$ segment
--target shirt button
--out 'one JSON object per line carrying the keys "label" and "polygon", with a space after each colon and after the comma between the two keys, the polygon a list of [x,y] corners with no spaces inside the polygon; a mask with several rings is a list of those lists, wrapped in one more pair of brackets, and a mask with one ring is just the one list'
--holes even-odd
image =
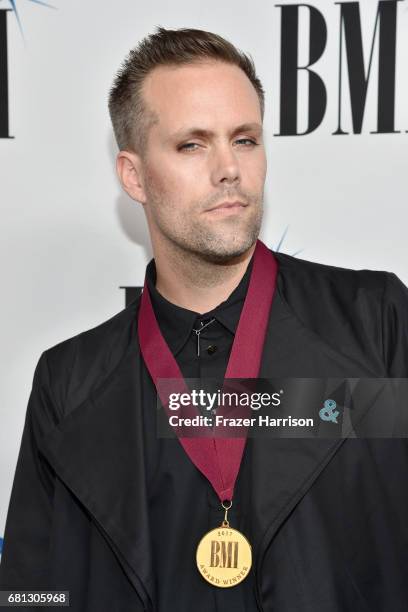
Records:
{"label": "shirt button", "polygon": [[209,345],[207,348],[207,353],[211,355],[215,353],[217,350],[217,346],[215,345]]}

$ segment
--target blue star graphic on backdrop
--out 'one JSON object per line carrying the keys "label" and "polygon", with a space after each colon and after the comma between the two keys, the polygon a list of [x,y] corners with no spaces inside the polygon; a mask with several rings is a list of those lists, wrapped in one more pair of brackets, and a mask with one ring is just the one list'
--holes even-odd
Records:
{"label": "blue star graphic on backdrop", "polygon": [[[8,0],[11,5],[12,10],[15,14],[20,31],[24,40],[24,35],[22,26],[19,14],[17,9],[16,2],[15,0]],[[41,0],[27,0],[30,2],[44,6],[48,8],[55,9],[56,9],[56,7]]]}
{"label": "blue star graphic on backdrop", "polygon": [[[274,250],[276,251],[274,252],[279,252],[283,242],[288,230],[289,226],[287,226],[283,233],[283,234],[277,246]],[[297,255],[305,249],[301,249],[292,254],[292,256],[296,256]]]}

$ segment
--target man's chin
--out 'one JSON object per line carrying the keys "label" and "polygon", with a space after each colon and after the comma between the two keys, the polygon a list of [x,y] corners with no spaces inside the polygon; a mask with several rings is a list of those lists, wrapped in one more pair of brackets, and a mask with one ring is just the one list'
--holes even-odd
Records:
{"label": "man's chin", "polygon": [[203,260],[213,263],[222,264],[227,264],[234,260],[244,256],[256,241],[256,237],[248,236],[240,240],[235,236],[228,240],[227,238],[222,240],[210,241],[196,246],[196,254],[200,256]]}

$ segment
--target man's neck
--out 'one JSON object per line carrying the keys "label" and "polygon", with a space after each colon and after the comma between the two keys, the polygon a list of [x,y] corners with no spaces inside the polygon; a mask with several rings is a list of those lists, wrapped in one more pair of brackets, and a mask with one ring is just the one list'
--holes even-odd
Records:
{"label": "man's neck", "polygon": [[222,264],[205,261],[200,257],[190,253],[180,252],[172,250],[165,253],[155,253],[156,279],[156,288],[161,295],[174,304],[201,314],[211,311],[222,302],[226,300],[238,285],[243,277],[255,249],[256,243],[240,256]]}

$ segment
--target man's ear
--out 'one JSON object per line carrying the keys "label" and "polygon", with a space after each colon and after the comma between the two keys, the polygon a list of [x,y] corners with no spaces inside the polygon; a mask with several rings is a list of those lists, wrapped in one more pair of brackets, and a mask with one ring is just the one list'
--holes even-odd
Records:
{"label": "man's ear", "polygon": [[131,198],[143,204],[146,202],[146,196],[144,188],[141,157],[137,154],[126,150],[122,150],[117,154],[116,165],[117,173],[122,186]]}

